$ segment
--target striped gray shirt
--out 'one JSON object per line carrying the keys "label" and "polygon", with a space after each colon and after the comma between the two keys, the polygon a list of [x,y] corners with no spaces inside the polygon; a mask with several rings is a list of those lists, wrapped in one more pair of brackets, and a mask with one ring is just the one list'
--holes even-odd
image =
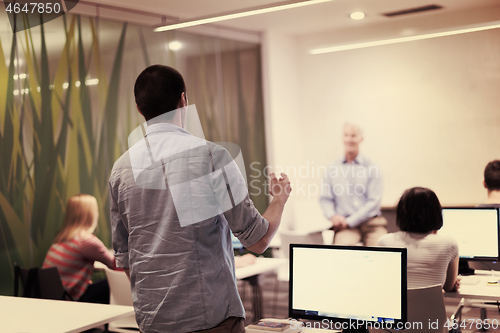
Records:
{"label": "striped gray shirt", "polygon": [[259,241],[266,232],[269,222],[260,215],[249,198],[240,173],[232,160],[230,153],[222,147],[196,137],[173,124],[159,123],[148,126],[146,139],[140,140],[116,161],[109,179],[112,233],[117,267],[130,268],[131,289],[137,321],[142,332],[190,332],[214,327],[230,316],[245,317],[244,309],[238,293],[235,276],[233,251],[230,230],[247,247]]}
{"label": "striped gray shirt", "polygon": [[378,240],[378,245],[394,247],[407,248],[407,288],[415,288],[426,287],[438,284],[444,285],[448,266],[454,260],[458,254],[458,247],[457,243],[454,239],[436,234],[430,234],[412,233],[399,231],[394,233],[384,235]]}

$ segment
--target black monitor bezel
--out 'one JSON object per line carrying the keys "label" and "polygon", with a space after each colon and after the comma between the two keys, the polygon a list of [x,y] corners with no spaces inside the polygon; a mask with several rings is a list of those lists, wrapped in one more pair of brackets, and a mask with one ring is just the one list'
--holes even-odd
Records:
{"label": "black monitor bezel", "polygon": [[[446,207],[442,207],[442,214],[445,209],[462,210],[496,210],[497,216],[497,257],[464,257],[460,256],[460,245],[459,248],[459,258],[469,261],[498,261],[500,257],[500,209],[497,207],[462,207],[454,207],[448,206]],[[443,227],[444,225],[444,216],[443,218]],[[438,233],[439,235],[439,230]]]}
{"label": "black monitor bezel", "polygon": [[326,249],[345,250],[349,251],[354,250],[384,252],[396,252],[401,253],[401,270],[402,268],[401,276],[402,280],[401,287],[401,311],[402,318],[394,320],[393,325],[397,325],[397,323],[402,322],[403,324],[407,322],[407,248],[377,247],[353,246],[325,245],[299,244],[290,244],[289,247],[290,252],[289,259],[289,295],[288,314],[290,318],[297,319],[301,319],[319,321],[325,320],[336,322],[348,322],[354,320],[350,318],[344,318],[330,317],[315,315],[299,314],[293,311],[292,307],[293,289],[293,267],[294,263],[293,256],[293,248],[311,248]]}

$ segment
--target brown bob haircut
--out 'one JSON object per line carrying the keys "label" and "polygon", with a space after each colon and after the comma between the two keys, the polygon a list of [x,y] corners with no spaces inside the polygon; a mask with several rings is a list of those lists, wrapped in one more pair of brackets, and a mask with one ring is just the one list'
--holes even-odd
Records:
{"label": "brown bob haircut", "polygon": [[403,231],[421,233],[429,233],[433,231],[438,230],[442,227],[443,223],[442,212],[442,207],[435,193],[431,189],[420,187],[416,187],[408,189],[404,192],[399,201],[397,207],[397,212],[396,225]]}
{"label": "brown bob haircut", "polygon": [[500,160],[496,160],[489,162],[485,168],[484,173],[484,180],[486,187],[489,191],[499,191],[500,189]]}

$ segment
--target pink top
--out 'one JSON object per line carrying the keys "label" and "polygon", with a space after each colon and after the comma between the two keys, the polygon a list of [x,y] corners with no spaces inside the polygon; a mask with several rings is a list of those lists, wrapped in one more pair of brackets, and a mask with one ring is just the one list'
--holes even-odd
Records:
{"label": "pink top", "polygon": [[106,265],[112,269],[116,268],[114,256],[108,250],[102,242],[94,234],[80,234],[67,241],[54,244],[52,244],[46,256],[42,267],[57,267],[63,284],[68,293],[76,300],[81,297],[90,283],[93,270],[94,261],[99,261]]}

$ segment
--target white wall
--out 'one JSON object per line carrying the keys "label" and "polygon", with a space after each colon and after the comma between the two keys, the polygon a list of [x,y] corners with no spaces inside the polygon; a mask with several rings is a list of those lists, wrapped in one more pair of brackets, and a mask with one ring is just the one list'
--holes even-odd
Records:
{"label": "white wall", "polygon": [[[314,221],[323,221],[317,200],[308,200],[304,186],[308,185],[310,179],[301,179],[298,175],[301,166],[304,166],[304,153],[307,149],[307,134],[304,129],[304,110],[300,109],[302,84],[299,75],[299,56],[297,52],[297,42],[296,38],[277,32],[269,32],[263,35],[263,45],[262,49],[264,93],[266,124],[266,136],[268,159],[268,163],[276,173],[285,172],[290,176],[293,190],[282,220],[282,226],[287,229],[306,228],[315,228]],[[312,211],[320,215],[315,217],[302,216],[302,213]],[[311,209],[302,209],[305,201],[305,205],[312,204]],[[297,221],[302,222],[297,227]]]}
{"label": "white wall", "polygon": [[[363,153],[379,164],[384,176],[385,189],[382,206],[394,206],[404,190],[413,186],[428,186],[436,192],[443,205],[475,205],[485,200],[486,194],[482,184],[482,174],[487,161],[500,158],[500,29],[488,31],[321,55],[309,55],[308,50],[314,46],[328,45],[332,36],[328,33],[299,37],[277,36],[263,40],[267,48],[268,64],[263,70],[267,71],[268,117],[268,150],[273,156],[273,163],[291,163],[298,167],[309,164],[309,171],[317,171],[319,166],[327,164],[343,153],[341,138],[342,124],[347,121],[357,122],[364,128],[365,140],[361,147]],[[301,228],[306,219],[296,217],[309,216],[313,223],[320,223],[322,215],[317,202],[317,196],[294,193],[295,197],[287,209],[293,213],[297,227]],[[297,180],[319,185],[319,177],[302,177]],[[292,113],[283,103],[294,104]]]}

